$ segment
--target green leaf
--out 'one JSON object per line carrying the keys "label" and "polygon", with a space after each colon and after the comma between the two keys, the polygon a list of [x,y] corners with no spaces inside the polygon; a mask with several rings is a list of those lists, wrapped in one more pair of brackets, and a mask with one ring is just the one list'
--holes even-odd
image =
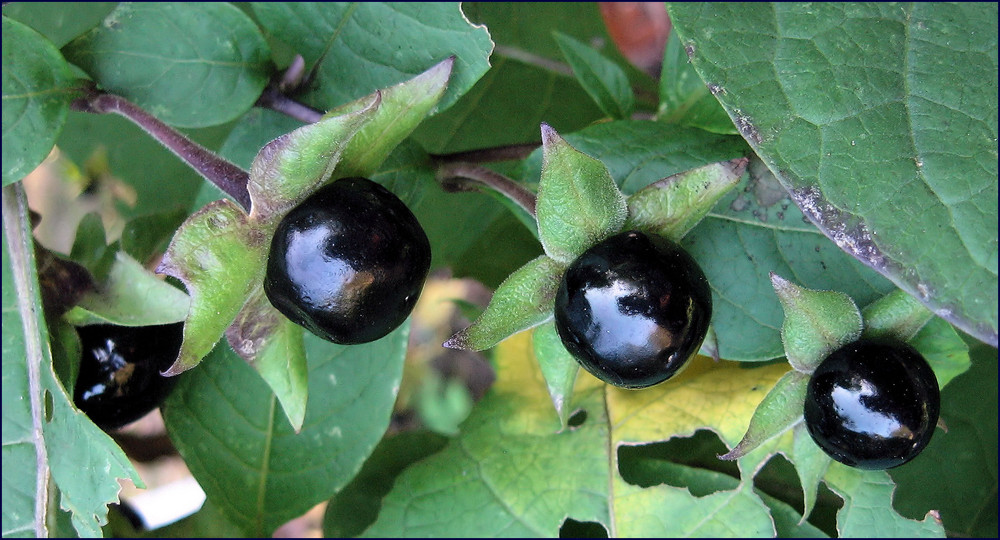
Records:
{"label": "green leaf", "polygon": [[995,3],[834,4],[747,3],[718,6],[679,3],[668,5],[675,29],[703,79],[721,90],[716,95],[745,137],[793,195],[797,205],[841,248],[881,273],[942,317],[987,343],[997,346],[997,117],[997,7]]}
{"label": "green leaf", "polygon": [[559,262],[569,263],[591,246],[620,231],[627,215],[626,201],[603,163],[575,149],[546,124],[542,124],[543,162],[536,209],[540,241],[549,257]]}
{"label": "green leaf", "polygon": [[259,284],[226,332],[227,340],[235,352],[254,367],[276,396],[290,424],[297,433],[301,430],[307,406],[308,392],[308,369],[303,340],[303,328],[287,319],[271,305]]}
{"label": "green leaf", "polygon": [[659,94],[660,100],[657,116],[659,121],[704,129],[713,133],[728,134],[737,134],[738,132],[726,112],[715,98],[710,89],[697,74],[684,51],[676,32],[671,32],[667,40],[662,65]]}
{"label": "green leaf", "polygon": [[[649,488],[640,488],[629,485],[616,486],[620,501],[616,515],[617,536],[625,537],[645,536],[654,537],[676,537],[683,536],[706,537],[769,537],[774,536],[774,525],[763,502],[753,493],[751,484],[745,484],[741,489],[722,491],[699,498],[692,497],[686,489],[662,485]],[[669,508],[671,512],[670,519],[650,514],[654,508]]]}
{"label": "green leaf", "polygon": [[809,516],[817,501],[819,484],[833,460],[815,443],[804,422],[793,427],[793,439],[791,451],[788,456],[793,462],[803,490],[803,499],[804,515]]}
{"label": "green leaf", "polygon": [[435,433],[422,431],[400,433],[386,438],[380,442],[355,478],[330,500],[325,512],[323,522],[324,536],[330,538],[357,537],[377,519],[383,496],[389,493],[398,475],[407,467],[437,452],[444,447],[448,439]]}
{"label": "green leaf", "polygon": [[121,238],[121,250],[139,262],[147,262],[163,253],[174,233],[187,217],[187,212],[181,209],[171,211],[154,213],[141,216],[131,219],[125,224]]}
{"label": "green leaf", "polygon": [[50,475],[60,491],[59,507],[72,513],[73,526],[81,536],[101,536],[101,524],[107,523],[107,503],[116,501],[120,488],[117,478],[130,479],[139,486],[143,483],[126,456],[112,440],[73,406],[71,397],[56,379],[48,346],[49,335],[44,318],[37,308],[41,303],[33,254],[34,249],[23,191],[6,186],[3,190],[3,297],[4,307],[3,373],[4,377],[3,450],[4,463],[3,482],[4,507],[3,522],[4,534],[43,536],[51,507],[46,490]]}
{"label": "green leaf", "polygon": [[187,315],[190,303],[187,295],[154,275],[133,259],[123,252],[117,252],[107,279],[97,290],[86,293],[74,307],[63,316],[72,324],[78,326],[93,324],[112,324],[124,326],[137,326],[160,325],[183,321]]}
{"label": "green leaf", "polygon": [[561,429],[566,429],[572,406],[572,396],[580,365],[568,352],[562,343],[553,323],[549,322],[537,327],[533,333],[533,342],[534,353],[547,386],[551,400],[561,424]]}
{"label": "green leaf", "polygon": [[587,421],[576,429],[561,431],[541,375],[531,353],[531,340],[526,332],[504,342],[496,354],[498,379],[462,425],[462,433],[441,451],[406,469],[395,482],[375,523],[363,533],[367,537],[435,536],[510,536],[555,537],[567,515],[580,521],[608,522],[607,495],[609,484],[608,426],[599,383],[580,386],[575,397],[578,405],[588,411]]}
{"label": "green leaf", "polygon": [[997,528],[998,437],[997,432],[997,350],[980,343],[972,345],[972,366],[968,373],[957,378],[942,390],[941,417],[948,426],[948,432],[938,431],[923,452],[907,465],[891,469],[889,473],[898,486],[893,503],[900,513],[910,518],[924,516],[930,509],[939,511],[948,535],[954,537],[993,537]]}
{"label": "green leaf", "polygon": [[269,47],[254,22],[235,6],[227,3],[164,3],[121,3],[102,23],[64,47],[67,58],[90,74],[102,89],[125,97],[169,124],[184,127],[201,127],[219,124],[235,119],[253,106],[268,80],[271,67]]}
{"label": "green leaf", "polygon": [[80,2],[72,3],[46,2],[12,2],[3,6],[3,14],[33,28],[50,40],[56,47],[60,47],[97,24],[115,7],[116,2]]}
{"label": "green leaf", "polygon": [[591,3],[482,3],[462,3],[462,8],[472,22],[487,27],[496,45],[490,56],[491,67],[473,87],[449,109],[431,118],[417,129],[414,138],[431,153],[440,153],[538,141],[538,125],[545,122],[565,132],[574,131],[602,118],[603,113],[574,79],[571,69],[561,61],[562,56],[551,34],[553,27],[585,43],[602,42],[606,45],[599,52],[618,61],[622,57],[616,54],[600,16],[598,5]]}
{"label": "green leaf", "polygon": [[627,198],[628,217],[624,229],[636,228],[678,241],[710,212],[719,200],[739,182],[748,162],[747,157],[709,165],[667,177],[640,190]]}
{"label": "green leaf", "polygon": [[4,16],[2,46],[4,53],[2,80],[3,109],[2,114],[2,182],[4,186],[20,180],[29,173],[48,156],[65,122],[75,82],[69,66],[51,42],[31,28]]}
{"label": "green leaf", "polygon": [[272,233],[280,218],[324,183],[329,180],[347,147],[348,143],[366,121],[372,118],[379,109],[381,97],[377,94],[368,98],[364,106],[348,113],[328,116],[316,123],[305,125],[270,142],[259,151],[251,166],[247,188],[252,202],[250,219]]}
{"label": "green leaf", "polygon": [[379,88],[388,87],[411,78],[424,71],[431,64],[455,55],[454,75],[439,104],[441,109],[449,107],[473,85],[489,68],[488,58],[493,46],[486,27],[473,25],[463,16],[459,3],[409,3],[387,2],[353,3],[308,2],[294,3],[257,2],[252,4],[254,13],[270,34],[285,42],[305,58],[307,67],[315,76],[313,89],[302,98],[308,103],[323,110],[364,96]]}
{"label": "green leaf", "polygon": [[589,46],[556,30],[553,35],[578,80],[584,89],[597,104],[605,114],[615,119],[625,119],[630,116],[634,107],[634,96],[627,77],[622,69]]}
{"label": "green leaf", "polygon": [[78,224],[70,253],[70,259],[84,266],[96,280],[105,280],[114,262],[115,250],[108,246],[102,218],[96,213],[91,212],[85,215]]}
{"label": "green leaf", "polygon": [[952,326],[942,319],[935,317],[908,342],[922,354],[934,371],[940,387],[944,388],[952,379],[968,370],[971,364],[969,356],[969,348]]}
{"label": "green leaf", "polygon": [[459,424],[467,418],[473,406],[473,398],[469,390],[461,380],[439,376],[436,371],[430,371],[425,375],[417,392],[416,401],[416,411],[426,428],[436,433],[451,436],[458,434],[459,430]]}
{"label": "green leaf", "polygon": [[754,412],[746,433],[738,445],[728,453],[719,457],[720,459],[733,460],[741,458],[757,448],[763,443],[780,435],[801,421],[802,417],[809,377],[801,372],[791,370],[782,377],[768,393]]}
{"label": "green leaf", "polygon": [[868,337],[887,336],[892,336],[903,341],[909,341],[934,316],[929,310],[915,299],[901,290],[897,289],[889,294],[865,307],[862,311],[862,316],[864,320],[864,336]]}
{"label": "green leaf", "polygon": [[[365,123],[344,150],[342,162],[338,165],[335,173],[337,177],[358,176],[370,177],[392,152],[437,105],[448,88],[455,64],[455,57],[449,57],[411,79],[380,91],[381,102],[374,117]],[[365,106],[367,97],[334,109],[325,115],[344,114],[360,110]]]}
{"label": "green leaf", "polygon": [[825,476],[825,480],[832,490],[844,500],[844,505],[838,514],[837,526],[840,537],[944,537],[944,530],[939,518],[930,513],[920,521],[905,518],[896,513],[888,502],[892,500],[892,494],[896,487],[886,471],[866,471],[852,468],[836,462],[832,462]]}
{"label": "green leaf", "polygon": [[467,328],[458,332],[443,344],[443,347],[472,350],[485,350],[520,331],[539,325],[552,318],[555,296],[565,265],[543,255],[526,264],[514,272],[498,287],[485,311]]}
{"label": "green leaf", "polygon": [[179,278],[186,286],[191,305],[184,329],[184,340],[177,360],[167,372],[175,375],[194,367],[210,352],[241,309],[255,287],[259,287],[263,274],[269,239],[261,238],[247,220],[247,216],[231,200],[223,199],[207,205],[188,219],[176,233],[156,272]]}
{"label": "green leaf", "polygon": [[818,291],[802,288],[773,273],[771,281],[785,311],[785,318],[781,333],[789,363],[798,371],[809,374],[834,350],[860,337],[862,328],[861,314],[851,298],[845,294],[834,291]]}
{"label": "green leaf", "polygon": [[304,339],[309,368],[309,399],[302,429],[297,434],[279,409],[278,401],[259,375],[226,345],[219,345],[199,369],[185,373],[164,406],[164,416],[171,438],[211,502],[249,536],[268,536],[279,526],[333,495],[353,478],[387,428],[401,377],[409,326],[405,324],[382,339],[362,345],[337,346],[307,333]]}

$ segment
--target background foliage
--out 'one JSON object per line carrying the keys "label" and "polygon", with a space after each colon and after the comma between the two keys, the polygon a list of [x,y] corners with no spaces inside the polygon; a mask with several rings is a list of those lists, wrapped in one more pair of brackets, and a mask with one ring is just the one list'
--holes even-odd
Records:
{"label": "background foliage", "polygon": [[[307,79],[290,96],[323,112],[405,81],[455,55],[450,83],[435,111],[371,176],[398,194],[415,212],[431,239],[434,268],[496,288],[509,274],[543,252],[532,220],[491,192],[446,192],[434,177],[443,154],[498,145],[538,142],[543,121],[578,150],[603,162],[625,196],[676,173],[745,156],[753,158],[740,182],[682,241],[711,280],[718,362],[700,356],[677,380],[637,393],[610,388],[583,372],[559,418],[538,365],[548,354],[544,327],[507,339],[488,354],[497,379],[456,430],[386,432],[419,335],[409,323],[378,342],[344,348],[307,336],[308,400],[301,430],[294,430],[265,381],[222,340],[200,365],[184,374],[164,410],[169,436],[209,498],[202,511],[156,534],[263,536],[322,501],[329,501],[323,529],[330,536],[690,536],[953,535],[995,537],[997,530],[997,4],[669,4],[673,28],[657,77],[634,67],[615,46],[596,3],[249,3],[12,3],[3,7],[3,536],[70,535],[135,534],[105,524],[121,478],[139,478],[119,446],[71,406],[72,327],[41,315],[46,259],[32,247],[30,216],[19,183],[56,147],[66,159],[80,199],[102,192],[125,225],[119,241],[92,216],[81,223],[71,249],[61,252],[103,280],[120,251],[143,263],[160,253],[183,220],[222,194],[143,132],[119,116],[70,110],[85,78],[128,99],[245,169],[267,142],[304,124],[255,103],[264,87],[301,54]],[[943,388],[942,418],[947,425],[916,460],[887,474],[846,469],[813,470],[792,429],[734,463],[716,459],[739,442],[759,401],[788,369],[780,332],[784,315],[768,275],[770,271],[811,289],[841,291],[863,307],[899,287],[937,314],[917,339],[921,350],[964,372]],[[544,160],[540,148],[526,158],[488,165],[532,191],[537,188]],[[137,279],[138,295],[162,286]]]}

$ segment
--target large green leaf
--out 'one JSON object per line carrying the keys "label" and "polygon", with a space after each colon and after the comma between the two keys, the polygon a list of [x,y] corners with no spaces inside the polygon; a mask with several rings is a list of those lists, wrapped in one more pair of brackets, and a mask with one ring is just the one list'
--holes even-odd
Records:
{"label": "large green leaf", "polygon": [[199,368],[185,374],[163,409],[169,435],[209,498],[235,524],[252,536],[269,535],[280,525],[331,496],[352,479],[386,430],[401,378],[409,325],[405,324],[384,338],[364,345],[337,346],[309,334],[304,338],[309,370],[309,398],[303,427],[297,434],[279,407],[277,399],[258,374],[225,344],[219,345]]}
{"label": "large green leaf", "polygon": [[[2,306],[3,310],[2,373],[2,450],[3,464],[2,495],[4,503],[2,518],[3,537],[40,537],[45,535],[46,522],[44,489],[47,467],[44,443],[40,436],[42,418],[39,375],[41,360],[37,351],[29,357],[28,350],[32,337],[25,334],[23,326],[25,319],[20,308],[32,300],[19,301],[15,280],[15,272],[23,280],[27,277],[30,248],[18,234],[17,219],[18,208],[16,203],[8,207],[8,198],[14,195],[13,188],[3,188],[4,225],[2,231]],[[15,229],[9,232],[7,225],[8,217]],[[19,257],[13,257],[12,250],[17,245]]]}
{"label": "large green leaf", "polygon": [[328,538],[354,537],[359,535],[374,522],[381,507],[381,500],[390,490],[398,474],[408,466],[440,450],[448,442],[446,437],[427,431],[403,432],[385,439],[377,446],[356,477],[330,501],[324,516],[323,531]]}
{"label": "large green leaf", "polygon": [[116,2],[9,2],[3,6],[3,14],[29,26],[48,38],[56,47],[60,47],[97,24],[115,7]]}
{"label": "large green leaf", "polygon": [[499,378],[486,396],[480,401],[462,427],[462,433],[440,452],[405,470],[384,500],[380,517],[364,534],[370,537],[430,536],[441,537],[483,536],[554,537],[566,516],[581,521],[608,522],[607,496],[609,485],[608,421],[604,411],[601,384],[579,385],[575,403],[588,411],[587,421],[578,428],[560,432],[560,425],[532,353],[530,335],[524,332],[502,343],[497,357]]}
{"label": "large green leaf", "polygon": [[626,75],[622,69],[589,46],[562,33],[556,32],[554,36],[581,86],[607,115],[614,119],[626,119],[631,115],[634,104],[634,95]]}
{"label": "large green leaf", "polygon": [[30,27],[3,16],[2,42],[4,54],[2,76],[2,155],[2,182],[4,186],[22,179],[44,160],[51,150],[66,118],[74,80],[69,66],[51,42]]}
{"label": "large green leaf", "polygon": [[234,119],[252,107],[268,80],[270,65],[270,50],[258,28],[246,14],[228,3],[125,3],[120,5],[92,30],[68,44],[64,49],[67,58],[90,74],[103,89],[123,96],[149,111],[160,120],[176,126],[199,127],[220,124]]}
{"label": "large green leaf", "polygon": [[744,136],[792,194],[797,205],[841,248],[887,277],[942,317],[996,347],[998,322],[997,235],[997,3],[829,4],[727,4],[723,5],[679,4],[668,6],[677,31],[702,79],[721,90],[715,94]]}
{"label": "large green leaf", "polygon": [[46,492],[50,477],[59,489],[58,506],[72,513],[72,523],[78,535],[86,537],[101,537],[101,525],[107,522],[107,503],[118,501],[119,479],[129,479],[141,486],[142,481],[122,451],[110,438],[73,406],[71,396],[56,378],[48,343],[49,335],[42,312],[34,260],[34,246],[29,227],[27,205],[21,190],[12,186],[3,189],[3,308],[4,314],[3,361],[3,456],[4,536],[41,536],[56,511],[54,493]]}
{"label": "large green leaf", "polygon": [[[556,536],[564,520],[589,521],[602,525],[612,536],[772,536],[775,531],[770,508],[755,491],[752,481],[726,483],[706,493],[704,474],[694,474],[680,487],[662,484],[663,475],[648,475],[644,485],[634,485],[618,472],[624,447],[688,436],[707,425],[734,445],[767,387],[773,385],[788,368],[777,364],[751,369],[727,361],[721,365],[701,356],[675,380],[653,388],[633,392],[608,386],[582,371],[572,400],[573,418],[568,429],[562,429],[534,355],[529,334],[523,333],[501,343],[496,353],[498,380],[463,425],[463,431],[440,452],[404,470],[383,502],[383,512],[364,536]],[[773,504],[782,515],[782,531],[788,531],[801,517],[788,508]],[[751,475],[769,454],[762,453],[743,467]]]}
{"label": "large green leaf", "polygon": [[306,102],[325,110],[411,78],[425,70],[430,65],[455,55],[455,64],[452,79],[438,107],[448,108],[477,81],[489,67],[487,59],[493,47],[485,27],[471,25],[462,13],[458,3],[410,3],[388,2],[353,3],[341,2],[288,3],[260,2],[253,4],[253,9],[261,23],[274,37],[287,43],[306,60],[307,66],[315,75],[313,90],[303,97]]}

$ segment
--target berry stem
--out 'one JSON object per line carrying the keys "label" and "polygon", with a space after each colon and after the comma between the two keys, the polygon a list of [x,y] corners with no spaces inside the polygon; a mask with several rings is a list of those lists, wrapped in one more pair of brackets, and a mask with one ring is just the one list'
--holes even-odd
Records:
{"label": "berry stem", "polygon": [[322,119],[323,113],[306,105],[286,96],[281,90],[279,85],[271,83],[264,90],[255,105],[262,108],[268,108],[289,116],[305,123],[315,123]]}
{"label": "berry stem", "polygon": [[533,143],[517,144],[471,150],[445,154],[431,154],[431,158],[438,162],[443,163],[463,162],[468,163],[483,163],[518,160],[527,158],[533,151],[541,146],[541,142],[531,142]]}
{"label": "berry stem", "polygon": [[249,211],[251,202],[247,186],[249,177],[248,172],[195,142],[123,97],[113,94],[89,90],[83,96],[72,103],[71,108],[78,111],[99,114],[118,114],[130,120],[171,151],[204,177],[238,202],[245,210]]}
{"label": "berry stem", "polygon": [[306,123],[315,123],[322,119],[323,112],[308,106],[289,97],[284,93],[293,91],[303,86],[304,68],[304,58],[300,55],[296,55],[287,69],[274,77],[264,90],[257,101],[256,106],[271,109]]}
{"label": "berry stem", "polygon": [[465,162],[454,162],[440,165],[437,171],[436,177],[444,189],[452,192],[473,190],[476,183],[484,185],[504,195],[534,217],[535,213],[536,198],[535,194],[511,179],[501,174],[481,166]]}

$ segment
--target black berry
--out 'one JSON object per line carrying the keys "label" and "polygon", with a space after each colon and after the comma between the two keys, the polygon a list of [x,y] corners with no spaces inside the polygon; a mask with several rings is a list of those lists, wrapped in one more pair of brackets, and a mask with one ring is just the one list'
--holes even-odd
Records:
{"label": "black berry", "polygon": [[555,299],[555,323],[563,344],[584,368],[605,382],[625,388],[643,388],[663,382],[678,372],[698,350],[707,333],[712,313],[711,293],[706,276],[691,256],[677,244],[662,237],[631,231],[613,236],[593,246],[573,261],[564,274]]}
{"label": "black berry", "polygon": [[137,420],[162,404],[176,384],[177,377],[165,377],[159,374],[172,365],[180,349],[183,336],[183,322],[174,324],[138,327],[129,327],[113,325],[91,325],[77,328],[82,348],[81,364],[74,390],[74,403],[96,424],[104,430],[117,429]]}
{"label": "black berry", "polygon": [[381,338],[402,324],[415,306],[430,267],[431,254],[429,242],[417,219],[400,199],[379,184],[365,178],[344,178],[322,187],[286,215],[279,224],[271,244],[264,283],[265,292],[272,305],[291,320],[323,338],[338,344],[353,344],[369,342]]}
{"label": "black berry", "polygon": [[805,422],[809,432],[817,444],[834,459],[847,465],[863,469],[886,469],[902,465],[917,456],[930,442],[940,411],[940,393],[935,374],[921,354],[912,347],[902,341],[865,339],[850,343],[834,351],[817,367],[809,382],[804,410]]}

